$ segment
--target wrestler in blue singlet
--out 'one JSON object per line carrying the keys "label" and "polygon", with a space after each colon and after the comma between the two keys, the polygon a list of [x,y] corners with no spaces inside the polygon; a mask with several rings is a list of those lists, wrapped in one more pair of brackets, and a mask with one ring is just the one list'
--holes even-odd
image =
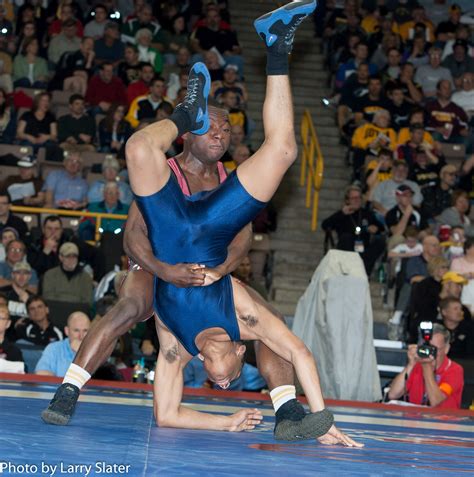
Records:
{"label": "wrestler in blue singlet", "polygon": [[[148,230],[148,235],[155,257],[168,264],[187,263],[199,263],[211,268],[218,266],[226,260],[228,246],[243,227],[250,222],[266,204],[252,197],[243,187],[235,171],[218,188],[211,191],[200,192],[186,197],[181,190],[173,173],[162,189],[150,196],[136,196],[136,202],[145,220]],[[196,336],[203,330],[216,327],[224,329],[232,341],[239,341],[240,335],[233,300],[233,294],[230,276],[226,276],[211,285],[204,287],[179,288],[156,277],[155,282],[154,305],[158,316],[183,345],[191,355],[197,355],[199,351],[195,343]]]}

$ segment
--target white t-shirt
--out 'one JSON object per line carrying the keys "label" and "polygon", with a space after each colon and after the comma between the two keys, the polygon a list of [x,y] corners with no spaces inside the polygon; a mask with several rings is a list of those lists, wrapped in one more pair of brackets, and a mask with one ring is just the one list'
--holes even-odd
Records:
{"label": "white t-shirt", "polygon": [[[410,253],[414,256],[418,256],[422,254],[423,250],[423,247],[421,243],[416,243],[415,247],[411,248],[405,243],[401,243],[394,247],[391,251],[397,253]],[[399,259],[398,258],[395,267],[395,273],[399,273],[401,269],[401,260]]]}

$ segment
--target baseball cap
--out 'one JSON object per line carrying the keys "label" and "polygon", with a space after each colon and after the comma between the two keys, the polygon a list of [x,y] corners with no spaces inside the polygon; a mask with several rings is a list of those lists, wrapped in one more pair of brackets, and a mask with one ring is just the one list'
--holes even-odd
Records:
{"label": "baseball cap", "polygon": [[412,189],[412,188],[405,184],[403,184],[399,186],[398,187],[396,190],[396,195],[403,195],[407,193],[408,192],[412,194],[414,194],[414,192]]}
{"label": "baseball cap", "polygon": [[468,49],[468,44],[466,40],[460,39],[456,39],[453,45],[453,49],[459,46],[463,47],[466,52]]}
{"label": "baseball cap", "polygon": [[234,64],[227,64],[224,69],[227,70],[234,70],[236,73],[238,70],[238,66]]}
{"label": "baseball cap", "polygon": [[449,271],[444,274],[442,278],[442,284],[444,284],[450,282],[465,285],[468,283],[468,280],[461,275],[455,272],[451,271]]}
{"label": "baseball cap", "polygon": [[24,156],[18,161],[17,166],[26,168],[30,168],[35,166],[36,162],[34,157],[32,156]]}
{"label": "baseball cap", "polygon": [[12,271],[12,272],[16,272],[23,271],[31,272],[32,270],[31,266],[26,262],[18,262],[13,266]]}
{"label": "baseball cap", "polygon": [[59,250],[60,255],[66,256],[76,254],[74,255],[79,255],[79,250],[76,244],[75,244],[71,242],[66,242],[61,245],[61,246]]}

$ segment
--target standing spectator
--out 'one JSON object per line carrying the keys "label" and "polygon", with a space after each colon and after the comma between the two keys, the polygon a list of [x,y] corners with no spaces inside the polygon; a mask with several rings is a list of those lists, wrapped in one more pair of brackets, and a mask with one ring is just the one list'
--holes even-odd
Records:
{"label": "standing spectator", "polygon": [[15,58],[13,64],[13,79],[15,87],[28,87],[46,89],[49,74],[46,60],[38,56],[39,45],[37,38],[28,38],[24,43],[20,53]]}
{"label": "standing spectator", "polygon": [[[132,83],[137,82],[140,78],[140,72],[142,67],[142,63],[138,60],[138,48],[134,45],[126,45],[124,49],[124,60],[119,63],[117,71],[117,76],[121,79],[123,83],[127,88],[127,96],[128,94],[128,88]],[[148,66],[154,75],[154,71],[150,64]]]}
{"label": "standing spectator", "polygon": [[453,46],[453,53],[446,57],[442,63],[442,65],[450,70],[456,89],[460,89],[462,80],[462,76],[466,73],[474,73],[474,59],[467,55],[468,47],[467,41],[463,40],[456,40]]}
{"label": "standing spectator", "polygon": [[152,82],[155,76],[155,72],[153,67],[148,63],[144,63],[140,63],[139,76],[137,80],[129,84],[126,91],[127,97],[127,104],[130,105],[134,99],[140,96],[148,94]]}
{"label": "standing spectator", "polygon": [[73,149],[80,151],[94,151],[95,147],[93,144],[96,132],[94,119],[85,112],[85,100],[83,96],[78,94],[72,94],[69,99],[69,105],[70,113],[61,117],[58,123],[58,140],[61,147],[67,151]]}
{"label": "standing spectator", "polygon": [[55,117],[50,111],[50,106],[51,98],[49,93],[39,93],[34,98],[32,110],[24,112],[19,120],[17,130],[17,138],[23,145],[32,146],[35,154],[41,146],[53,145],[57,139],[57,123]]}
{"label": "standing spectator", "polygon": [[[14,266],[18,263],[25,261],[26,249],[24,242],[17,240],[13,240],[6,245],[6,257],[4,262],[0,262],[0,287],[8,286],[12,284],[12,274]],[[33,269],[28,282],[28,290],[33,293],[37,293],[38,277],[36,273]]]}
{"label": "standing spectator", "polygon": [[97,4],[94,9],[94,16],[92,20],[85,25],[84,30],[84,36],[92,37],[95,41],[103,37],[108,20],[108,13],[106,7],[102,4]]}
{"label": "standing spectator", "polygon": [[438,85],[441,80],[446,80],[450,82],[451,86],[453,86],[453,81],[451,73],[447,68],[441,66],[441,49],[437,47],[431,47],[429,51],[429,64],[420,66],[415,75],[415,82],[421,85],[424,97],[427,98],[435,98]]}
{"label": "standing spectator", "polygon": [[85,99],[87,103],[93,107],[94,115],[98,113],[105,114],[113,103],[125,105],[127,103],[125,87],[120,79],[113,74],[113,65],[110,63],[103,63],[100,67],[99,74],[92,77],[89,82]]}
{"label": "standing spectator", "polygon": [[39,375],[54,376],[59,376],[61,377],[65,375],[90,327],[90,320],[83,312],[74,312],[68,318],[67,325],[64,330],[67,339],[49,344],[44,350],[42,355],[35,368],[35,373]]}
{"label": "standing spectator", "polygon": [[93,289],[92,278],[88,273],[84,271],[78,260],[79,252],[77,245],[71,242],[67,242],[62,244],[59,250],[59,255],[60,265],[47,271],[44,275],[42,285],[43,295],[46,300],[52,300],[71,303],[85,303],[92,304],[92,293]]}
{"label": "standing spectator", "polygon": [[44,203],[45,197],[42,191],[43,181],[41,178],[35,177],[36,162],[32,156],[25,156],[18,161],[18,174],[6,177],[1,186],[1,188],[5,189],[11,198],[14,205],[32,206],[41,207]]}
{"label": "standing spectator", "polygon": [[87,198],[88,184],[82,176],[82,168],[83,164],[81,155],[79,151],[70,151],[65,157],[63,163],[64,169],[50,172],[46,179],[43,189],[46,193],[46,207],[62,208],[75,210],[84,208],[87,203]]}
{"label": "standing spectator", "polygon": [[22,339],[44,348],[52,342],[60,341],[64,339],[64,335],[60,329],[52,324],[49,318],[49,309],[46,302],[41,296],[35,295],[29,297],[26,303],[26,307],[29,318],[15,328],[18,339]]}
{"label": "standing spectator", "polygon": [[465,229],[468,235],[470,235],[469,231],[469,227],[471,224],[470,220],[467,214],[470,206],[468,194],[462,190],[455,190],[452,195],[452,206],[446,209],[436,218],[439,225],[448,225],[452,227],[461,226]]}
{"label": "standing spectator", "polygon": [[11,320],[9,315],[8,308],[4,305],[0,305],[0,361],[4,360],[16,362],[23,362],[23,357],[21,352],[19,348],[13,343],[8,340],[5,336],[7,331],[11,325]]}
{"label": "standing spectator", "polygon": [[48,60],[55,65],[57,64],[64,53],[77,51],[81,44],[81,40],[77,35],[77,28],[75,19],[70,18],[62,23],[62,31],[51,39],[48,49]]}
{"label": "standing spectator", "polygon": [[323,221],[321,226],[326,231],[336,231],[338,240],[337,248],[342,250],[359,252],[369,276],[377,258],[382,254],[385,246],[383,239],[376,235],[382,231],[381,225],[370,210],[362,207],[362,192],[357,186],[352,186],[347,189],[345,196],[345,203],[341,210],[335,213]]}
{"label": "standing spectator", "polygon": [[138,50],[139,56],[139,60],[142,62],[149,63],[154,69],[155,73],[160,74],[163,68],[163,62],[162,57],[160,51],[155,48],[151,47],[153,36],[152,38],[152,33],[148,28],[143,28],[138,30],[136,34],[136,43]]}
{"label": "standing spectator", "polygon": [[398,399],[405,397],[407,401],[414,404],[446,409],[460,408],[463,388],[464,384],[463,369],[460,365],[450,360],[447,356],[450,349],[450,332],[440,325],[436,323],[433,327],[433,335],[430,341],[431,345],[437,348],[437,357],[421,358],[417,355],[417,345],[410,345],[408,349],[408,364],[392,381],[388,395],[390,399]]}
{"label": "standing spectator", "polygon": [[28,231],[27,225],[25,223],[21,218],[15,215],[10,212],[11,200],[10,196],[6,190],[0,190],[0,233],[7,227],[15,229],[22,239],[27,235]]}
{"label": "standing spectator", "polygon": [[115,22],[110,22],[106,25],[103,37],[95,41],[94,49],[95,51],[95,63],[100,66],[106,63],[111,63],[114,68],[116,67],[123,58],[124,54],[124,45],[120,40],[119,26]]}
{"label": "standing spectator", "polygon": [[132,133],[132,129],[128,121],[124,120],[125,114],[125,108],[123,105],[113,104],[107,112],[106,117],[101,120],[99,124],[99,134],[100,152],[107,152],[118,153],[123,150],[124,145]]}
{"label": "standing spectator", "polygon": [[99,179],[90,185],[88,195],[88,201],[90,204],[103,201],[104,199],[104,190],[107,183],[112,182],[117,184],[119,191],[119,199],[123,204],[130,205],[133,199],[133,196],[129,185],[125,182],[120,180],[119,176],[120,166],[118,160],[112,157],[106,157],[102,164],[102,173],[104,177],[103,179]]}
{"label": "standing spectator", "polygon": [[152,7],[145,2],[142,7],[137,12],[136,17],[128,19],[122,26],[122,41],[125,43],[130,43],[135,44],[137,32],[141,29],[147,28],[152,34],[152,43],[158,43],[160,39],[159,34],[161,27],[159,23],[153,19],[153,14]]}
{"label": "standing spectator", "polygon": [[451,101],[451,92],[452,94],[451,83],[447,80],[441,80],[437,85],[437,99],[427,103],[426,109],[429,127],[434,130],[433,137],[440,142],[449,143],[460,143],[467,144],[468,129],[467,125],[468,119],[465,111],[461,108]]}

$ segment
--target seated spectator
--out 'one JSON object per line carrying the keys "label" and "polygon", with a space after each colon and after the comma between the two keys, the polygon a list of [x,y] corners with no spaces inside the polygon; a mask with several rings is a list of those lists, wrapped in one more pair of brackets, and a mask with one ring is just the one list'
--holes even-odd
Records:
{"label": "seated spectator", "polygon": [[395,245],[404,241],[404,234],[408,225],[422,231],[428,229],[428,224],[423,214],[413,206],[413,191],[408,185],[402,184],[396,190],[396,199],[397,205],[388,211],[385,217],[385,222],[390,232],[391,237],[389,243],[389,250],[391,250]]}
{"label": "seated spectator", "polygon": [[461,24],[457,26],[454,37],[449,39],[445,42],[442,57],[443,60],[448,56],[453,53],[453,47],[454,43],[458,40],[463,40],[468,42],[468,54],[472,57],[474,52],[474,48],[470,43],[470,37],[471,33],[469,25],[465,24]]}
{"label": "seated spectator", "polygon": [[204,52],[203,56],[204,62],[209,72],[210,76],[212,82],[217,81],[223,81],[223,67],[220,61],[217,53],[213,50],[209,50]]}
{"label": "seated spectator", "polygon": [[439,160],[434,149],[434,142],[425,141],[425,129],[421,123],[412,123],[409,127],[410,135],[409,139],[405,142],[399,145],[396,152],[398,159],[406,161],[412,170],[413,169],[418,151],[424,151],[427,153],[431,163],[438,164]]}
{"label": "seated spectator", "polygon": [[383,230],[372,211],[362,207],[362,194],[360,188],[351,185],[347,190],[345,196],[345,203],[342,209],[324,220],[321,225],[326,232],[335,231],[337,235],[337,248],[341,250],[354,251],[360,254],[365,266],[368,276],[370,274],[377,258],[382,254],[385,246],[384,241],[378,234]]}
{"label": "seated spectator", "polygon": [[[13,343],[8,340],[5,335],[11,324],[8,308],[4,305],[0,305],[0,368],[3,372],[4,367],[1,363],[2,359],[3,360],[14,362],[23,362],[23,357],[21,352],[19,348]],[[18,367],[18,373],[22,367]],[[24,371],[24,365],[23,368]]]}
{"label": "seated spectator", "polygon": [[430,149],[429,145],[425,144],[425,145],[416,149],[412,157],[412,163],[410,169],[409,179],[414,181],[419,185],[423,195],[431,188],[436,188],[439,183],[439,173],[441,165],[437,156]]}
{"label": "seated spectator", "polygon": [[[26,304],[29,298],[33,293],[27,289],[32,275],[32,267],[26,262],[18,262],[12,267],[11,278],[11,283],[12,284],[0,287],[0,292],[6,296],[8,300],[8,307],[11,319],[15,328],[18,321],[27,317],[28,315]],[[14,331],[13,327],[11,331]]]}
{"label": "seated spectator", "polygon": [[268,299],[268,295],[267,291],[263,285],[259,282],[254,280],[252,274],[252,264],[250,258],[246,256],[232,274],[235,277],[239,280],[243,282],[251,288],[258,292],[264,299]]}
{"label": "seated spectator", "polygon": [[102,4],[97,4],[94,9],[94,16],[92,20],[85,25],[84,30],[84,35],[92,38],[95,40],[102,38],[104,34],[106,25],[108,24],[108,12],[106,7]]}
{"label": "seated spectator", "polygon": [[452,227],[461,226],[468,232],[471,222],[467,214],[470,206],[468,194],[462,190],[455,190],[452,195],[452,206],[444,210],[436,219],[439,225],[448,225]]}
{"label": "seated spectator", "polygon": [[6,255],[6,246],[10,241],[19,239],[19,235],[17,231],[12,227],[6,227],[1,231],[0,252],[0,262],[1,262],[5,261]]}
{"label": "seated spectator", "polygon": [[138,73],[138,79],[130,83],[129,84],[126,90],[127,98],[127,104],[131,104],[135,98],[144,95],[148,94],[151,86],[151,84],[155,77],[155,72],[152,65],[148,63],[141,62],[139,63],[140,67]]}
{"label": "seated spectator", "polygon": [[446,409],[460,408],[464,380],[462,367],[447,357],[450,349],[450,332],[442,326],[436,323],[433,327],[433,334],[430,344],[438,349],[436,358],[420,358],[417,354],[417,345],[410,345],[407,352],[408,364],[392,381],[388,395],[390,400],[403,399],[414,404]]}
{"label": "seated spectator", "polygon": [[50,94],[44,92],[36,95],[33,101],[33,107],[31,111],[24,112],[19,119],[16,136],[22,145],[31,146],[36,154],[40,147],[54,144],[57,140],[57,123],[54,115],[50,112],[51,100]]}
{"label": "seated spectator", "polygon": [[369,193],[369,197],[371,197],[372,192],[378,184],[392,178],[392,166],[393,162],[392,157],[392,153],[389,149],[382,148],[379,151],[376,159],[371,160],[368,164],[366,170],[366,180],[365,180]]}
{"label": "seated spectator", "polygon": [[[409,123],[408,127],[404,127],[400,129],[397,141],[399,145],[403,145],[411,141],[415,140],[417,147],[424,142],[434,145],[434,140],[432,136],[429,132],[424,129],[424,110],[420,108],[414,108],[410,114],[409,119]],[[421,139],[414,138],[413,133],[416,129],[420,129],[420,125],[424,131]],[[417,126],[412,129],[415,124]]]}
{"label": "seated spectator", "polygon": [[171,79],[172,75],[178,76],[182,70],[188,72],[191,65],[191,53],[188,47],[180,47],[177,52],[175,62],[173,65],[165,64],[162,73],[163,77]]}
{"label": "seated spectator", "polygon": [[430,60],[429,53],[429,49],[430,43],[427,42],[424,34],[423,33],[415,35],[412,43],[405,52],[402,59],[408,63],[413,65],[414,68],[418,68],[424,65],[429,64]]}
{"label": "seated spectator", "polygon": [[440,142],[448,143],[467,144],[467,137],[469,132],[467,127],[468,119],[466,112],[461,108],[451,101],[451,83],[447,80],[441,80],[437,85],[437,92],[436,90],[437,99],[427,103],[426,107],[428,126],[434,130],[433,137]]}
{"label": "seated spectator", "polygon": [[456,40],[453,46],[453,53],[449,55],[443,60],[442,65],[450,70],[456,90],[461,88],[462,76],[466,73],[474,73],[474,59],[467,55],[468,47],[467,41],[463,40]]}
{"label": "seated spectator", "polygon": [[[117,76],[121,79],[123,83],[127,88],[127,97],[128,95],[128,86],[132,83],[137,82],[140,78],[140,71],[143,65],[138,58],[138,50],[135,45],[127,44],[124,49],[124,60],[119,63],[117,71]],[[147,65],[153,73],[154,75],[154,70],[151,65]]]}
{"label": "seated spectator", "polygon": [[[19,240],[13,240],[7,244],[5,261],[0,263],[0,287],[3,287],[12,285],[12,275],[13,269],[17,263],[26,261],[26,248],[24,243]],[[38,277],[36,273],[33,269],[28,281],[28,290],[33,293],[37,293]]]}
{"label": "seated spectator", "polygon": [[456,258],[464,256],[464,246],[466,239],[465,233],[463,227],[455,227],[451,228],[450,227],[448,240],[441,242],[441,246],[443,250],[443,254],[450,262]]}
{"label": "seated spectator", "polygon": [[40,177],[35,177],[36,162],[32,156],[25,156],[18,161],[18,174],[6,177],[0,187],[7,191],[12,200],[12,204],[17,205],[41,207],[44,203],[45,199],[44,192],[42,192],[43,181]]}
{"label": "seated spectator", "polygon": [[243,109],[238,106],[238,97],[236,93],[228,88],[221,96],[221,106],[228,110],[229,114],[229,122],[231,126],[237,124],[243,127],[246,137],[250,136],[252,131],[251,128],[250,121],[247,114]]}
{"label": "seated spectator", "polygon": [[401,83],[394,83],[388,92],[389,103],[388,104],[388,108],[391,118],[391,127],[398,133],[400,129],[409,125],[409,116],[413,106],[412,104],[406,101]]}
{"label": "seated spectator", "polygon": [[213,82],[211,88],[211,93],[217,101],[221,102],[221,96],[230,90],[237,95],[237,103],[239,107],[245,107],[248,100],[248,94],[244,83],[239,81],[238,74],[238,66],[229,63],[224,69],[223,80],[219,81]]}
{"label": "seated spectator", "polygon": [[240,144],[235,147],[231,156],[230,157],[231,161],[225,161],[224,164],[226,168],[229,172],[235,170],[237,167],[251,156],[250,150],[248,146],[244,144]]}
{"label": "seated spectator", "polygon": [[133,199],[133,195],[129,185],[125,182],[120,180],[120,178],[118,174],[120,170],[119,162],[115,158],[107,156],[102,163],[102,173],[104,177],[103,179],[99,179],[90,185],[88,193],[88,200],[89,204],[101,202],[104,198],[104,193],[105,185],[110,182],[116,183],[119,191],[119,196],[120,202],[126,205],[130,205]]}
{"label": "seated spectator", "polygon": [[125,108],[123,105],[113,104],[107,112],[106,117],[101,120],[99,124],[99,134],[100,152],[107,152],[118,153],[122,151],[126,142],[133,132],[129,122],[124,119],[125,115]]}
{"label": "seated spectator", "polygon": [[388,110],[389,105],[387,100],[383,94],[381,79],[378,76],[374,76],[369,78],[367,95],[363,95],[360,100],[356,101],[354,104],[354,119],[357,126],[361,125],[365,121],[372,122],[374,118],[375,113],[381,110]]}
{"label": "seated spectator", "polygon": [[440,214],[451,205],[452,201],[453,188],[456,182],[457,169],[453,164],[449,164],[442,167],[439,174],[439,182],[436,186],[423,189],[423,199],[422,210],[428,219],[433,219]]}
{"label": "seated spectator", "polygon": [[[109,181],[104,185],[103,192],[103,200],[99,202],[94,202],[89,204],[87,211],[92,212],[127,215],[129,206],[123,203],[119,200],[120,192],[118,183],[114,181]],[[99,230],[101,233],[106,232],[111,232],[117,234],[123,232],[126,220],[112,219],[102,219]],[[86,220],[80,224],[79,235],[82,240],[93,240],[95,235],[96,225],[96,220],[93,218],[86,218]]]}
{"label": "seated spectator", "polygon": [[25,222],[19,217],[15,215],[10,212],[11,198],[8,191],[4,190],[0,190],[0,232],[2,232],[6,227],[15,229],[20,236],[20,238],[24,238],[28,233],[28,228]]}
{"label": "seated spectator", "polygon": [[361,170],[368,155],[377,155],[381,149],[389,149],[393,151],[396,146],[396,134],[394,130],[389,127],[390,123],[390,113],[386,110],[378,110],[373,117],[373,122],[363,124],[356,129],[352,138],[352,147],[354,150],[353,164],[354,170],[354,177],[359,180],[361,175]]}
{"label": "seated spectator", "polygon": [[390,264],[395,274],[398,274],[401,270],[401,259],[407,259],[421,255],[423,251],[423,247],[418,239],[419,231],[415,227],[409,226],[405,228],[404,236],[405,240],[397,245],[393,248],[389,249],[388,256],[391,260]]}
{"label": "seated spectator", "polygon": [[153,34],[150,30],[146,28],[142,28],[136,32],[135,39],[136,37],[136,44],[138,49],[139,59],[142,62],[150,64],[154,68],[155,73],[160,74],[163,69],[163,60],[160,51],[159,51],[151,46],[153,38]]}
{"label": "seated spectator", "polygon": [[439,41],[445,42],[450,39],[455,38],[456,30],[460,24],[461,13],[461,9],[458,5],[454,4],[449,7],[449,18],[445,21],[441,21],[438,25],[436,29],[436,36]]}
{"label": "seated spectator", "polygon": [[0,143],[7,144],[13,143],[16,131],[16,117],[14,112],[12,108],[8,103],[5,90],[0,87]]}
{"label": "seated spectator", "polygon": [[99,74],[92,77],[89,82],[85,99],[88,104],[93,107],[93,113],[98,114],[96,113],[106,114],[112,104],[116,103],[117,104],[126,105],[127,101],[125,88],[122,82],[118,77],[114,76],[113,69],[113,65],[110,63],[103,63],[100,68]]}
{"label": "seated spectator", "polygon": [[474,73],[464,73],[461,80],[461,88],[453,94],[451,98],[452,102],[456,104],[466,112],[470,120],[471,120],[474,115]]}
{"label": "seated spectator", "polygon": [[406,63],[401,66],[400,74],[397,82],[390,82],[387,84],[387,88],[392,87],[393,89],[393,85],[402,90],[404,97],[404,101],[409,103],[413,105],[420,103],[423,97],[421,86],[414,82],[414,77],[415,69],[413,64],[409,63]]}
{"label": "seated spectator", "polygon": [[64,335],[60,329],[52,324],[49,318],[49,309],[46,302],[41,296],[34,295],[29,297],[26,303],[26,307],[28,319],[16,326],[16,330],[17,339],[27,341],[44,348],[52,342],[60,341],[64,339]]}
{"label": "seated spectator", "polygon": [[64,23],[73,24],[75,28],[75,33],[78,37],[82,37],[84,33],[84,29],[82,24],[79,20],[75,18],[75,12],[72,4],[63,3],[59,6],[58,11],[58,17],[51,22],[48,29],[48,35],[53,39],[63,33],[66,27]]}
{"label": "seated spectator", "polygon": [[87,203],[88,184],[82,176],[82,169],[83,163],[80,151],[69,151],[65,157],[63,163],[64,169],[51,171],[47,177],[43,189],[46,193],[45,206],[51,208],[60,208],[76,210],[84,208]]}
{"label": "seated spectator", "polygon": [[431,43],[435,40],[434,31],[434,27],[432,23],[425,14],[425,10],[422,5],[418,4],[413,6],[411,10],[411,19],[403,23],[399,26],[399,33],[403,40],[405,42],[414,37],[414,33],[416,28],[418,24],[422,24],[426,29],[426,36],[427,40]]}
{"label": "seated spectator", "polygon": [[57,64],[64,53],[75,52],[80,48],[81,40],[77,35],[77,29],[76,20],[71,18],[62,22],[62,31],[51,39],[48,48],[48,60],[55,65]]}
{"label": "seated spectator", "polygon": [[67,151],[73,149],[79,151],[95,151],[94,141],[96,132],[94,119],[85,112],[85,102],[84,97],[78,94],[72,94],[69,99],[69,105],[70,113],[59,118],[58,127],[58,138],[61,148]]}
{"label": "seated spectator", "polygon": [[42,283],[42,294],[45,300],[51,300],[72,303],[85,303],[92,304],[92,296],[93,286],[91,277],[83,268],[79,263],[78,259],[79,255],[79,250],[76,244],[71,242],[64,242],[59,249],[59,257],[60,265],[47,271],[44,275]]}
{"label": "seated spectator", "polygon": [[455,359],[468,359],[474,357],[474,322],[470,319],[466,320],[461,302],[458,298],[452,297],[448,297],[441,300],[439,304],[440,318],[438,320],[450,333],[450,349],[448,353],[449,357]]}
{"label": "seated spectator", "polygon": [[103,37],[95,41],[94,47],[95,55],[95,63],[100,66],[109,63],[115,68],[123,58],[124,54],[124,45],[120,40],[120,33],[118,24],[114,22],[110,22],[106,25]]}
{"label": "seated spectator", "polygon": [[162,28],[159,32],[160,42],[163,46],[164,57],[167,64],[176,64],[176,56],[179,48],[188,46],[189,42],[189,35],[186,26],[186,21],[184,15],[178,13],[172,20],[172,24],[170,29],[166,29]]}
{"label": "seated spectator", "polygon": [[405,161],[395,160],[392,167],[392,178],[380,183],[375,187],[372,197],[372,204],[376,212],[385,217],[388,211],[397,205],[396,192],[399,186],[404,185],[408,186],[414,193],[412,200],[413,205],[417,207],[421,204],[423,198],[419,186],[412,181],[407,180],[408,174],[408,166]]}
{"label": "seated spectator", "polygon": [[74,312],[68,318],[67,325],[64,330],[65,334],[67,338],[63,340],[51,343],[45,348],[35,368],[35,374],[42,375],[64,377],[90,327],[90,321],[87,315],[81,312]]}
{"label": "seated spectator", "polygon": [[440,256],[441,252],[439,240],[433,235],[426,235],[422,241],[423,251],[420,255],[410,258],[407,262],[406,271],[405,273],[406,281],[411,284],[417,283],[429,276],[428,265],[431,259]]}
{"label": "seated spectator", "polygon": [[136,38],[136,33],[141,29],[148,29],[152,34],[153,43],[158,43],[160,39],[159,34],[161,27],[159,23],[153,18],[153,11],[151,6],[144,2],[141,7],[138,9],[136,17],[130,18],[122,25],[122,34],[121,38],[124,43],[128,43],[135,44]]}
{"label": "seated spectator", "polygon": [[451,73],[447,68],[441,66],[441,49],[437,47],[431,47],[429,51],[429,63],[426,65],[421,65],[417,70],[415,77],[415,82],[421,85],[424,97],[430,99],[435,98],[439,82],[442,80],[446,80],[450,82],[451,86],[453,86],[453,81]]}
{"label": "seated spectator", "polygon": [[[148,119],[154,119],[158,108],[162,103],[167,101],[167,99],[164,95],[165,89],[165,83],[163,78],[159,77],[152,80],[150,86],[148,94],[145,96],[139,96],[132,101],[126,119],[130,123],[133,128],[137,127],[140,121]],[[170,105],[172,107],[171,102]]]}
{"label": "seated spectator", "polygon": [[88,37],[83,37],[79,47],[76,51],[64,53],[56,66],[55,75],[49,83],[49,89],[52,90],[56,89],[61,90],[70,91],[77,94],[85,95],[87,88],[87,82],[93,70],[95,54],[94,49],[94,42],[92,38]]}
{"label": "seated spectator", "polygon": [[385,84],[390,81],[398,81],[401,71],[401,65],[400,67],[401,59],[401,54],[398,48],[389,48],[387,55],[387,63],[385,67],[380,71],[380,75],[382,79],[382,83]]}
{"label": "seated spectator", "polygon": [[363,42],[359,42],[355,48],[355,54],[354,58],[341,65],[338,69],[336,75],[336,88],[341,91],[343,87],[351,75],[357,71],[358,67],[361,63],[366,63],[368,64],[369,74],[374,76],[377,72],[377,68],[373,63],[367,63],[368,60],[368,54],[369,52],[367,44]]}
{"label": "seated spectator", "polygon": [[191,35],[191,47],[194,52],[201,55],[206,51],[216,48],[220,54],[224,57],[226,64],[235,64],[239,66],[239,71],[242,75],[243,64],[241,56],[242,51],[238,41],[236,33],[232,30],[227,28],[222,28],[220,12],[216,7],[209,7],[206,12],[205,22],[196,28]]}
{"label": "seated spectator", "polygon": [[38,55],[39,46],[37,38],[28,38],[24,43],[20,53],[15,56],[13,64],[13,75],[14,87],[27,87],[43,89],[46,89],[49,74],[46,60]]}
{"label": "seated spectator", "polygon": [[[400,37],[392,31],[390,26],[388,31],[382,32],[378,32],[370,35],[368,41],[369,47],[369,51],[373,52],[370,61],[376,65],[379,71],[385,68],[388,62],[388,55],[391,49],[396,48],[399,52],[401,44]],[[377,36],[380,41],[376,40]]]}

